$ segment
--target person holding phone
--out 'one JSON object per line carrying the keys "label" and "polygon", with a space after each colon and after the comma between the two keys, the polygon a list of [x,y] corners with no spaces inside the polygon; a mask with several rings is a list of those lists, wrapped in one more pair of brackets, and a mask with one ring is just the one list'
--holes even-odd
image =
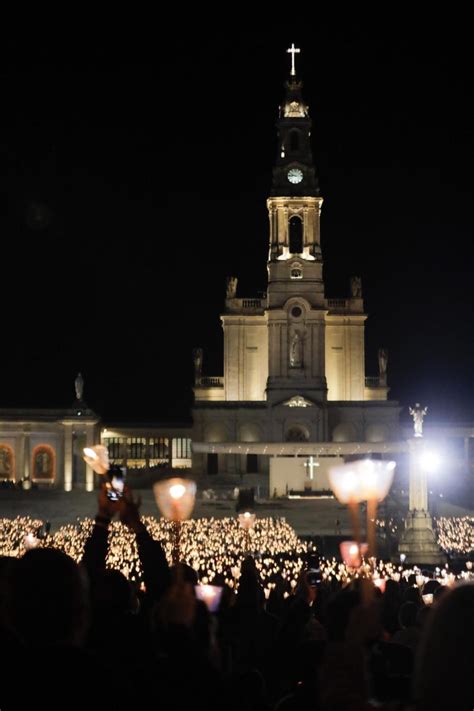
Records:
{"label": "person holding phone", "polygon": [[166,557],[160,543],[152,538],[140,517],[141,498],[134,496],[131,489],[125,483],[125,467],[110,464],[107,447],[100,445],[84,448],[84,460],[101,478],[98,500],[98,512],[95,517],[95,524],[91,535],[84,548],[83,563],[87,570],[92,584],[105,572],[108,547],[108,538],[110,523],[115,516],[119,515],[121,522],[135,533],[138,551],[142,567],[147,599],[157,601],[170,584],[170,573]]}
{"label": "person holding phone", "polygon": [[130,488],[124,482],[122,492],[108,486],[108,482],[103,481],[99,489],[98,504],[98,511],[95,517],[93,530],[84,547],[83,564],[87,570],[92,586],[105,573],[108,548],[108,540],[110,525],[114,517],[118,515],[122,523],[135,533],[138,552],[142,568],[147,598],[151,604],[159,599],[170,584],[170,570],[162,547],[159,541],[154,540],[141,520],[140,515],[141,498],[134,496]]}

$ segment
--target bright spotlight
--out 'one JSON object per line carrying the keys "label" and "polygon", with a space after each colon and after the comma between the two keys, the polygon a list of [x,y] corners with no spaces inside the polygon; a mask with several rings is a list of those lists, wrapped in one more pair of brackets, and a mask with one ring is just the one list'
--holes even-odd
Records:
{"label": "bright spotlight", "polygon": [[436,452],[432,451],[425,451],[420,457],[420,463],[423,470],[429,473],[435,473],[439,469],[441,462],[440,456]]}

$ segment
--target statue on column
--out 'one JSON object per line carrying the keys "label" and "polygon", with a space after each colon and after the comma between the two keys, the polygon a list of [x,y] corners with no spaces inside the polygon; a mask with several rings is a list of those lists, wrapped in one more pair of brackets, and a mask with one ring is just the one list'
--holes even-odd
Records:
{"label": "statue on column", "polygon": [[387,349],[383,348],[379,348],[378,351],[379,376],[379,381],[380,385],[385,386],[387,385],[387,373],[388,353]]}
{"label": "statue on column", "polygon": [[82,402],[83,398],[84,380],[81,373],[79,372],[76,377],[75,382],[75,387],[76,397],[77,401]]}
{"label": "statue on column", "polygon": [[203,348],[195,348],[193,351],[194,373],[195,385],[199,384],[201,380],[202,374],[203,352]]}
{"label": "statue on column", "polygon": [[360,276],[353,276],[350,278],[350,282],[351,296],[354,298],[362,298],[362,281]]}
{"label": "statue on column", "polygon": [[289,357],[290,367],[295,368],[301,368],[303,364],[303,340],[301,335],[298,330],[294,332],[290,345],[290,350]]}
{"label": "statue on column", "polygon": [[231,276],[226,278],[226,299],[232,299],[236,297],[238,278]]}
{"label": "statue on column", "polygon": [[427,413],[428,407],[422,408],[419,403],[416,403],[415,408],[409,407],[409,414],[413,417],[414,425],[414,437],[423,437],[423,421],[424,417]]}

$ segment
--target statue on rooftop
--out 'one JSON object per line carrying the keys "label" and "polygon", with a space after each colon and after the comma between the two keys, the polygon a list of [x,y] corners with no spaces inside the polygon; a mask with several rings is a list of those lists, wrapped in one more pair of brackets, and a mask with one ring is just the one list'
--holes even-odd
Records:
{"label": "statue on rooftop", "polygon": [[195,381],[195,385],[199,385],[202,375],[203,352],[203,348],[195,348],[193,351],[194,370],[195,376],[194,375]]}
{"label": "statue on rooftop", "polygon": [[353,276],[350,278],[350,282],[351,296],[354,298],[362,298],[362,281],[360,276]]}
{"label": "statue on rooftop", "polygon": [[231,276],[226,279],[226,299],[232,299],[236,297],[238,278]]}
{"label": "statue on rooftop", "polygon": [[83,398],[84,380],[81,373],[79,372],[76,377],[75,382],[75,386],[76,398],[77,400],[82,402]]}
{"label": "statue on rooftop", "polygon": [[379,348],[378,351],[379,376],[380,385],[387,385],[387,373],[388,353],[387,349],[383,348]]}

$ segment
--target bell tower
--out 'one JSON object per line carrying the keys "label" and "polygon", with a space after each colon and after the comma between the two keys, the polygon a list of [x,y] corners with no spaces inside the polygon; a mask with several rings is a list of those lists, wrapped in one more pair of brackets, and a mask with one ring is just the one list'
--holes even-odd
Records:
{"label": "bell tower", "polygon": [[277,120],[278,148],[273,173],[271,196],[267,199],[270,233],[268,263],[268,294],[267,311],[269,342],[269,369],[267,385],[267,398],[274,403],[297,394],[322,402],[328,397],[325,373],[325,316],[327,312],[322,271],[323,266],[320,242],[320,213],[322,203],[311,148],[311,119],[302,95],[302,82],[297,76],[294,56],[300,52],[293,44],[288,51],[291,55],[291,72],[285,84],[285,97]]}

